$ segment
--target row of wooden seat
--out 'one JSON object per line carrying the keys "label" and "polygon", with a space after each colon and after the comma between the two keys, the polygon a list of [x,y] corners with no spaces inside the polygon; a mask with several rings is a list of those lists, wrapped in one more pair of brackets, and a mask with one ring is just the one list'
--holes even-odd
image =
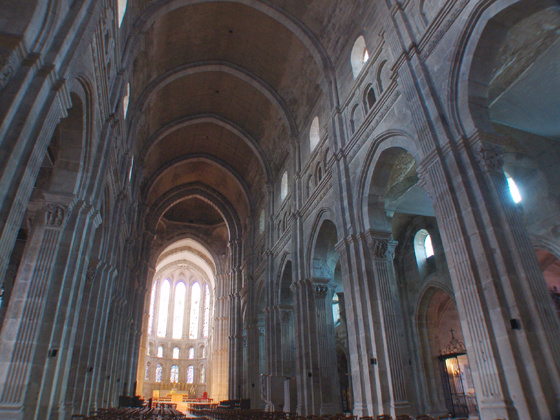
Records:
{"label": "row of wooden seat", "polygon": [[[399,415],[395,417],[386,414],[374,416],[365,416],[359,417],[341,413],[332,415],[315,415],[301,416],[296,413],[276,412],[268,412],[260,410],[231,410],[216,408],[210,409],[191,407],[190,413],[198,417],[202,417],[208,420],[448,420],[452,418],[448,415],[440,416],[436,418],[426,414],[416,416],[404,415]],[[468,420],[465,418],[457,418],[454,420]]]}
{"label": "row of wooden seat", "polygon": [[106,409],[100,408],[95,412],[88,416],[82,415],[73,415],[71,420],[155,420],[181,420],[186,419],[184,414],[172,407],[167,407],[163,406],[161,407],[151,408],[147,407],[139,408],[112,408]]}

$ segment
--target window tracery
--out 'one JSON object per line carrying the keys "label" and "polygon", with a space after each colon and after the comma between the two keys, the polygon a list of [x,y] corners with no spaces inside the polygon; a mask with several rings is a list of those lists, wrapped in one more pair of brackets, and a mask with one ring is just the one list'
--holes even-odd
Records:
{"label": "window tracery", "polygon": [[177,383],[179,380],[179,366],[175,364],[176,365],[172,365],[170,373],[170,382],[173,383]]}
{"label": "window tracery", "polygon": [[156,368],[155,377],[155,382],[162,382],[163,368],[161,364],[157,364]]}
{"label": "window tracery", "polygon": [[187,371],[187,382],[188,384],[192,384],[194,381],[194,367],[193,365],[189,365]]}

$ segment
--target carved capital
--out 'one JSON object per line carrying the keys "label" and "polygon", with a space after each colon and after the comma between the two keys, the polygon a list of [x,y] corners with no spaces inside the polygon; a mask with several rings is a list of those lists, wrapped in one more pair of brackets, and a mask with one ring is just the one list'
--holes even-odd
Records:
{"label": "carved capital", "polygon": [[327,294],[328,294],[329,288],[327,285],[323,284],[315,284],[314,287],[314,295],[316,299],[322,299],[326,298]]}
{"label": "carved capital", "polygon": [[68,217],[69,213],[68,207],[62,205],[54,204],[48,204],[46,213],[45,218],[45,225],[49,227],[62,228],[66,222]]}
{"label": "carved capital", "polygon": [[388,246],[387,241],[382,240],[378,239],[374,239],[370,241],[370,250],[373,256],[377,258],[385,258],[386,254],[387,254]]}
{"label": "carved capital", "polygon": [[366,234],[366,240],[371,254],[373,258],[378,259],[393,259],[394,257],[395,249],[398,243],[397,241],[393,241],[388,233],[381,235],[377,235],[371,231]]}
{"label": "carved capital", "polygon": [[290,321],[292,315],[292,311],[288,310],[282,310],[281,313],[281,321],[284,323],[286,323]]}
{"label": "carved capital", "polygon": [[483,171],[494,172],[501,172],[503,167],[504,161],[502,148],[498,146],[488,143],[484,143],[480,142],[474,146],[474,154],[477,161],[480,167]]}

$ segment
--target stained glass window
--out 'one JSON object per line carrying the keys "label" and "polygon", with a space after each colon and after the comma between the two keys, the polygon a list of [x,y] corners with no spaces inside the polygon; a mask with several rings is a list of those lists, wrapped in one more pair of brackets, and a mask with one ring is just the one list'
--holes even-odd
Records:
{"label": "stained glass window", "polygon": [[206,348],[203,346],[201,346],[200,349],[201,358],[206,358]]}
{"label": "stained glass window", "polygon": [[201,366],[200,375],[200,381],[201,383],[205,383],[206,382],[206,378],[205,365]]}
{"label": "stained glass window", "polygon": [[163,369],[161,364],[157,364],[156,368],[155,381],[156,382],[161,382],[162,380]]}
{"label": "stained glass window", "polygon": [[203,326],[203,330],[202,334],[203,338],[207,338],[208,336],[209,330],[209,326],[210,304],[210,292],[208,284],[206,284],[205,289],[204,313]]}
{"label": "stained glass window", "polygon": [[149,312],[148,334],[150,335],[153,334],[153,324],[154,316],[155,304],[156,292],[157,282],[156,280],[153,284],[151,294]]}
{"label": "stained glass window", "polygon": [[173,328],[172,339],[182,339],[183,322],[185,309],[185,304],[186,288],[184,283],[181,282],[177,284],[175,291],[175,302],[174,311]]}
{"label": "stained glass window", "polygon": [[181,350],[177,347],[176,347],[174,348],[173,349],[173,356],[172,354],[173,359],[179,359],[180,351]]}
{"label": "stained glass window", "polygon": [[158,345],[157,356],[157,357],[162,358],[163,356],[163,351],[164,349],[162,345],[160,345],[159,347]]}
{"label": "stained glass window", "polygon": [[157,336],[162,337],[166,336],[167,323],[168,317],[168,313],[167,309],[169,304],[170,288],[170,284],[168,280],[165,280],[162,285],[160,292],[159,313],[157,333]]}
{"label": "stained glass window", "polygon": [[194,347],[190,347],[188,351],[188,359],[194,359]]}
{"label": "stained glass window", "polygon": [[201,289],[199,283],[195,282],[192,287],[191,291],[191,308],[190,319],[189,338],[194,339],[198,338],[199,321]]}
{"label": "stained glass window", "polygon": [[149,379],[149,375],[150,363],[148,362],[145,367],[145,380],[148,381]]}
{"label": "stained glass window", "polygon": [[193,365],[189,365],[187,371],[187,383],[192,384],[194,381],[194,367]]}
{"label": "stained glass window", "polygon": [[171,383],[175,383],[179,381],[179,369],[178,365],[172,365],[171,370],[170,377],[170,381]]}

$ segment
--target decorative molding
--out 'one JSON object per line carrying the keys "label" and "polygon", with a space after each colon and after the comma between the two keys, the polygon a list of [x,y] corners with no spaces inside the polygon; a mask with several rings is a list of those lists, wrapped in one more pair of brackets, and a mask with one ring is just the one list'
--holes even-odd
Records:
{"label": "decorative molding", "polygon": [[451,355],[462,354],[466,353],[466,349],[465,345],[463,341],[457,339],[454,335],[454,331],[455,330],[451,329],[451,338],[449,342],[446,347],[440,349],[440,355],[442,356]]}
{"label": "decorative molding", "polygon": [[400,96],[400,92],[397,88],[397,84],[395,80],[385,91],[386,94],[382,95],[362,123],[360,129],[356,130],[345,150],[348,160],[352,160],[359,151],[363,145],[372,135],[374,131],[392,108]]}
{"label": "decorative molding", "polygon": [[460,14],[469,2],[469,0],[461,0],[453,8],[453,5],[448,9],[447,18],[445,13],[442,14],[442,19],[435,19],[430,26],[437,29],[430,31],[421,42],[420,48],[421,50],[420,56],[422,60],[426,60],[450,28]]}
{"label": "decorative molding", "polygon": [[0,71],[0,91],[4,89],[6,85],[7,86],[11,79],[14,73],[14,69],[12,65],[10,64],[6,64]]}

